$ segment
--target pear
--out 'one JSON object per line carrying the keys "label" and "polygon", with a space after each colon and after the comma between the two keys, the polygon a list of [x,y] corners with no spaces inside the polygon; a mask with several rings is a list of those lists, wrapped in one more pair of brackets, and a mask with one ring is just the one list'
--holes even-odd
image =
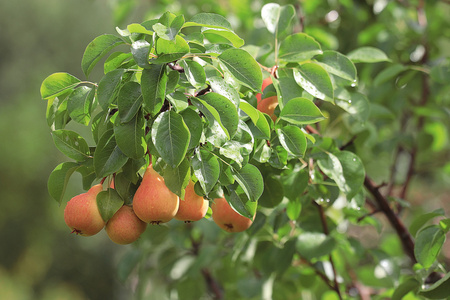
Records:
{"label": "pear", "polygon": [[252,225],[254,217],[251,219],[245,217],[236,212],[229,204],[225,198],[218,198],[213,201],[211,206],[212,212],[212,217],[215,223],[221,228],[229,232],[241,232],[246,230]]}
{"label": "pear", "polygon": [[268,114],[274,122],[276,121],[277,117],[274,113],[275,110],[278,105],[278,100],[277,96],[270,96],[272,97],[265,98],[261,100],[261,101],[257,103],[257,109],[262,112]]}
{"label": "pear", "polygon": [[147,223],[156,224],[164,223],[169,221],[174,217],[178,210],[179,206],[179,200],[178,196],[171,192],[167,187],[162,176],[161,176],[153,169],[151,163],[144,174],[143,179],[133,198],[133,209],[137,216],[143,221]]}
{"label": "pear", "polygon": [[134,212],[131,206],[124,205],[119,209],[107,223],[105,229],[110,239],[114,242],[122,245],[129,244],[137,240],[140,236],[145,230],[148,224],[138,218]]}
{"label": "pear", "polygon": [[[264,90],[268,85],[272,84],[272,80],[271,77],[268,77],[264,79],[262,83],[262,87],[261,90],[264,91]],[[261,100],[262,96],[262,95],[263,94],[259,93],[257,95],[256,93],[257,103],[259,103],[262,99]]]}
{"label": "pear", "polygon": [[205,216],[209,206],[209,201],[205,199],[201,196],[197,195],[194,190],[194,184],[191,180],[186,188],[184,200],[180,200],[179,208],[177,214],[175,215],[175,219],[186,222],[197,221],[201,219]]}
{"label": "pear", "polygon": [[91,236],[96,234],[104,228],[105,223],[101,216],[97,206],[96,197],[103,189],[102,184],[98,184],[93,186],[85,193],[73,197],[67,204],[64,211],[64,218],[67,225],[74,231],[71,232],[84,236]]}

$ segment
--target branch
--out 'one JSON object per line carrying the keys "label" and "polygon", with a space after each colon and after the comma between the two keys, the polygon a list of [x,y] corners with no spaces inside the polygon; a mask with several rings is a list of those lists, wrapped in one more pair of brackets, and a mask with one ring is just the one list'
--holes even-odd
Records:
{"label": "branch", "polygon": [[406,228],[403,223],[390,207],[388,202],[386,198],[381,194],[379,190],[371,179],[366,175],[364,182],[366,189],[371,193],[378,205],[380,210],[385,214],[389,221],[396,231],[402,243],[405,252],[409,256],[413,263],[416,263],[417,261],[414,254],[414,243],[410,234]]}
{"label": "branch", "polygon": [[[212,299],[217,300],[222,300],[223,298],[222,290],[219,284],[214,278],[208,268],[202,268],[201,271],[202,274],[210,292],[213,294]],[[198,256],[200,251],[202,238],[198,240],[196,240],[191,236],[192,249],[192,253],[196,256]]]}
{"label": "branch", "polygon": [[[337,274],[334,262],[332,256],[330,252],[329,259],[330,263],[332,267],[333,275],[333,281],[334,287],[333,285],[333,290],[335,290],[341,300],[343,299],[340,291],[339,286],[337,279]],[[328,236],[329,232],[328,227],[326,221],[326,217],[322,206],[317,204],[318,209],[320,214],[322,224],[324,233]]]}

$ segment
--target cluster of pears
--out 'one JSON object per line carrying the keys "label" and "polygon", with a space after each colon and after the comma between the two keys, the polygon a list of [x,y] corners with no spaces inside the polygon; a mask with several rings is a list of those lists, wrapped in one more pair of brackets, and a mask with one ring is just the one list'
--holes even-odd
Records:
{"label": "cluster of pears", "polygon": [[[68,202],[64,211],[64,218],[67,225],[71,228],[73,233],[84,236],[91,236],[96,234],[104,228],[112,241],[119,244],[128,244],[136,241],[145,230],[148,224],[158,224],[167,222],[174,218],[178,220],[187,222],[198,221],[206,215],[210,202],[194,192],[194,184],[191,180],[186,188],[184,200],[180,200],[178,196],[171,192],[165,184],[163,177],[156,172],[150,163],[145,172],[142,181],[133,198],[132,206],[124,205],[105,223],[98,209],[96,197],[103,189],[102,184],[93,185],[86,193],[75,196]],[[237,213],[228,203],[225,198],[213,199],[211,206],[213,221],[221,228],[229,232],[240,232],[249,228],[253,221]]]}

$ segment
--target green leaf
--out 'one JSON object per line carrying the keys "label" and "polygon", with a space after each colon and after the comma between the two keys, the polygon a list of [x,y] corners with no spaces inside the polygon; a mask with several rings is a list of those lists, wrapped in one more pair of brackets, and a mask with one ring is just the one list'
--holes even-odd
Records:
{"label": "green leaf", "polygon": [[[281,111],[284,107],[284,105],[292,99],[297,98],[304,93],[304,91],[297,83],[293,77],[280,77],[282,78],[278,78],[278,87],[281,93],[281,98],[279,94],[278,93],[280,107]],[[266,91],[268,90],[267,88]]]}
{"label": "green leaf", "polygon": [[151,63],[155,63],[160,64],[172,62],[181,58],[186,54],[190,52],[190,48],[187,42],[180,36],[176,34],[175,40],[166,40],[161,38],[157,39],[156,44],[156,54],[159,56],[155,59],[151,59]]}
{"label": "green leaf", "polygon": [[304,232],[299,235],[297,240],[296,247],[297,250],[301,256],[309,260],[327,255],[331,253],[336,245],[336,242],[334,238],[318,232]]}
{"label": "green leaf", "polygon": [[408,69],[409,68],[405,66],[400,64],[394,64],[382,70],[375,78],[373,82],[373,86],[378,86],[392,79],[404,71]]}
{"label": "green leaf", "polygon": [[303,157],[305,153],[307,145],[306,137],[300,128],[293,126],[289,125],[277,130],[277,134],[281,144],[288,152],[297,157]]}
{"label": "green leaf", "polygon": [[197,89],[201,88],[205,83],[206,81],[206,76],[204,68],[198,63],[192,60],[183,60],[179,62],[182,67],[184,68],[184,72],[190,84],[196,88]]}
{"label": "green leaf", "polygon": [[244,40],[237,35],[237,34],[230,30],[219,28],[211,28],[203,27],[201,31],[207,38],[211,38],[210,34],[211,35],[216,35],[224,38],[230,42],[234,47],[238,48],[244,45]]}
{"label": "green leaf", "polygon": [[173,168],[176,168],[183,160],[186,154],[190,139],[190,134],[188,128],[180,115],[173,111],[165,111],[158,116],[153,124],[151,132],[152,136],[152,141],[156,148],[162,159]]}
{"label": "green leaf", "polygon": [[157,23],[157,20],[151,20],[147,21],[142,23],[143,24],[134,23],[127,25],[127,29],[129,32],[130,33],[137,33],[144,34],[152,36],[154,32],[151,29],[154,24],[151,24],[151,26],[144,26],[145,23],[154,21],[154,23]]}
{"label": "green leaf", "polygon": [[102,218],[106,222],[108,222],[119,209],[123,206],[124,202],[120,196],[115,189],[109,188],[105,191],[102,191],[97,195],[96,200],[98,209]]}
{"label": "green leaf", "polygon": [[128,60],[133,55],[130,53],[118,52],[114,52],[107,58],[104,64],[104,74],[107,74],[117,69],[121,66],[122,66],[124,62]]}
{"label": "green leaf", "polygon": [[131,46],[131,52],[135,61],[139,67],[144,68],[149,68],[150,64],[149,63],[149,56],[151,45],[147,41],[143,40],[140,40],[133,42]]}
{"label": "green leaf", "polygon": [[334,95],[332,83],[328,73],[320,66],[314,63],[306,63],[299,66],[298,69],[294,69],[294,77],[297,83],[304,89],[313,96],[326,101],[333,102]]}
{"label": "green leaf", "polygon": [[150,68],[143,70],[141,80],[141,87],[143,99],[144,106],[146,111],[148,111],[151,115],[155,115],[161,108],[165,99],[167,79],[166,69],[165,65],[151,65]]}
{"label": "green leaf", "polygon": [[113,129],[113,125],[112,118],[116,118],[116,114],[110,116],[108,111],[102,111],[95,116],[92,121],[91,127],[92,133],[95,143],[99,144],[98,143],[98,141],[105,132],[111,129]]}
{"label": "green leaf", "polygon": [[200,184],[205,193],[208,194],[213,188],[216,184],[219,178],[220,174],[220,165],[218,160],[216,156],[206,150],[200,149],[192,159],[192,167],[195,175],[199,181]]}
{"label": "green leaf", "polygon": [[198,146],[199,143],[202,135],[203,125],[203,123],[198,113],[191,109],[186,109],[179,113],[183,118],[183,120],[188,128],[190,133],[190,139],[188,149],[192,149]]}
{"label": "green leaf", "polygon": [[339,88],[335,92],[335,101],[336,105],[340,107],[351,115],[351,117],[361,122],[366,122],[370,114],[370,110],[371,106],[369,101],[366,95],[356,92],[349,92],[344,89]]}
{"label": "green leaf", "polygon": [[344,55],[340,53],[335,51],[328,50],[323,52],[323,54],[315,58],[318,64],[322,66],[326,71],[332,74],[350,81],[356,82],[356,78],[357,74],[356,67],[350,59]]}
{"label": "green leaf", "polygon": [[414,253],[417,260],[424,268],[428,268],[432,266],[436,259],[445,241],[445,232],[437,225],[431,225],[418,232],[415,242]]}
{"label": "green leaf", "polygon": [[238,129],[236,133],[231,140],[227,141],[220,149],[220,154],[226,157],[231,159],[240,166],[242,166],[245,160],[252,151],[254,142],[252,133],[244,121],[239,120],[239,124]]}
{"label": "green leaf", "polygon": [[285,105],[280,114],[280,119],[284,120],[292,124],[299,125],[308,124],[312,124],[320,121],[325,119],[325,118],[319,108],[311,101],[305,98],[295,98],[290,100]]}
{"label": "green leaf", "polygon": [[97,147],[94,153],[94,168],[98,178],[102,178],[112,174],[120,170],[127,161],[128,157],[123,153],[117,145],[112,129],[105,132],[99,140]]}
{"label": "green leaf", "polygon": [[[180,79],[180,73],[177,71],[172,71],[169,71],[167,75],[168,77],[166,87],[166,95],[169,94],[174,93]],[[185,97],[186,99],[186,96]]]}
{"label": "green leaf", "polygon": [[125,73],[125,69],[116,69],[104,75],[100,81],[98,85],[97,95],[99,103],[103,110],[108,109],[109,104],[113,103],[115,93],[116,93],[121,82],[123,74]]}
{"label": "green leaf", "polygon": [[409,228],[409,231],[412,236],[416,236],[417,232],[429,221],[435,218],[436,217],[441,217],[445,216],[445,211],[441,208],[438,209],[430,213],[422,214],[415,218]]}
{"label": "green leaf", "polygon": [[315,56],[323,53],[319,44],[311,37],[306,34],[302,33],[297,33],[289,36],[281,42],[279,51],[278,55],[279,59],[288,62],[303,62],[309,60]]}
{"label": "green leaf", "polygon": [[189,161],[185,158],[177,167],[173,168],[168,164],[164,169],[164,182],[169,189],[174,193],[180,197],[180,199],[184,199],[185,191],[190,179],[190,165]]}
{"label": "green leaf", "polygon": [[239,82],[255,91],[260,91],[262,84],[262,74],[261,69],[256,61],[249,53],[244,50],[240,49],[228,49],[218,56],[220,61],[225,67]]}
{"label": "green leaf", "polygon": [[255,215],[257,206],[257,202],[252,202],[245,198],[245,194],[238,194],[233,188],[229,188],[230,194],[229,196],[225,194],[225,197],[228,202],[233,209],[241,215],[243,216],[251,219]]}
{"label": "green leaf", "polygon": [[269,3],[264,5],[261,11],[261,16],[269,32],[273,33],[277,37],[282,33],[286,31],[295,15],[295,8],[291,5],[281,6],[275,3]]}
{"label": "green leaf", "polygon": [[219,72],[214,69],[210,68],[206,70],[206,77],[213,91],[227,98],[233,102],[237,107],[240,102],[240,97],[238,92],[236,88],[231,84],[227,80],[223,79]]}
{"label": "green leaf", "polygon": [[86,141],[77,133],[73,131],[60,129],[61,130],[56,130],[52,132],[52,136],[55,144],[58,149],[64,154],[70,158],[80,162],[84,161],[89,158],[90,152],[89,147]]}
{"label": "green leaf", "polygon": [[373,63],[386,61],[390,61],[386,55],[385,53],[378,49],[373,47],[361,47],[350,52],[347,56],[352,62],[357,63]]}
{"label": "green leaf", "polygon": [[58,165],[51,173],[49,177],[47,185],[50,196],[54,199],[60,204],[61,204],[67,185],[71,175],[81,166],[74,162],[65,162]]}
{"label": "green leaf", "polygon": [[139,110],[143,101],[141,91],[141,86],[137,82],[128,82],[123,85],[119,92],[118,97],[117,104],[119,109],[118,114],[120,118],[120,123],[126,123],[133,119]]}
{"label": "green leaf", "polygon": [[47,77],[42,83],[40,90],[41,96],[43,99],[47,99],[56,97],[65,93],[68,91],[72,91],[81,81],[77,78],[67,73],[60,72],[62,73],[55,73]]}
{"label": "green leaf", "polygon": [[87,78],[88,77],[93,68],[100,59],[110,51],[110,50],[119,45],[124,44],[123,40],[113,35],[109,34],[105,34],[97,37],[91,42],[89,43],[84,52],[81,65],[82,65],[82,69]]}
{"label": "green leaf", "polygon": [[74,92],[70,94],[68,100],[67,109],[71,118],[76,122],[82,124],[86,126],[88,125],[90,121],[92,108],[94,100],[95,93],[95,89],[85,86],[77,87]]}
{"label": "green leaf", "polygon": [[235,106],[230,100],[223,96],[216,93],[213,92],[197,97],[202,100],[211,106],[215,108],[219,116],[221,123],[228,133],[229,137],[233,137],[237,130],[239,121],[239,117]]}
{"label": "green leaf", "polygon": [[450,295],[450,272],[443,277],[443,278],[439,280],[429,287],[420,291],[419,290],[419,295],[423,296],[429,299],[444,299],[449,297]]}
{"label": "green leaf", "polygon": [[273,176],[269,176],[264,179],[264,191],[260,198],[258,202],[260,206],[268,208],[273,208],[280,204],[284,197],[284,193],[283,186],[279,179]]}
{"label": "green leaf", "polygon": [[411,277],[401,283],[395,290],[393,294],[391,299],[394,300],[400,300],[410,292],[412,291],[416,291],[418,290],[420,286],[420,282],[416,279],[412,277]]}
{"label": "green leaf", "polygon": [[179,15],[173,19],[169,26],[158,23],[154,24],[152,27],[156,33],[159,37],[167,40],[171,40],[175,39],[176,36],[182,27],[184,23],[184,17],[183,15]]}
{"label": "green leaf", "polygon": [[290,200],[287,205],[286,208],[286,214],[290,220],[294,221],[298,219],[302,210],[302,205],[301,201],[297,199],[298,200]]}
{"label": "green leaf", "polygon": [[212,13],[201,13],[194,15],[190,20],[183,25],[183,29],[185,27],[198,26],[214,28],[224,28],[230,30],[232,30],[231,24],[229,23],[227,19],[220,15]]}
{"label": "green leaf", "polygon": [[228,132],[221,122],[220,116],[216,109],[205,101],[199,98],[193,97],[190,99],[192,104],[198,108],[206,118],[210,124],[207,128],[207,140],[214,145],[219,147],[223,145],[226,141],[230,139],[229,133]]}
{"label": "green leaf", "polygon": [[334,154],[330,153],[325,153],[328,155],[324,158],[322,158],[317,161],[320,168],[325,174],[335,181],[340,190],[346,195],[347,199],[351,199],[356,195],[363,185],[365,174],[364,167],[359,157],[354,154],[354,153],[346,151],[342,151]]}
{"label": "green leaf", "polygon": [[138,159],[144,156],[147,149],[147,145],[145,139],[145,127],[146,123],[142,113],[137,113],[128,123],[124,123],[120,117],[116,119],[114,126],[114,131],[115,137],[117,144],[120,149],[125,155],[134,159]]}
{"label": "green leaf", "polygon": [[258,168],[250,164],[246,164],[242,169],[238,170],[232,169],[232,173],[233,177],[239,184],[247,196],[249,200],[253,202],[257,201],[262,194],[264,190],[264,184],[262,176]]}

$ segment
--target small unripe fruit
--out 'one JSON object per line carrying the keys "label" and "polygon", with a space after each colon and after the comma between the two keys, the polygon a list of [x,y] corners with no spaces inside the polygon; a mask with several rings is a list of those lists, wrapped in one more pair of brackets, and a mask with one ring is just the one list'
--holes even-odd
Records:
{"label": "small unripe fruit", "polygon": [[85,193],[73,197],[67,204],[64,211],[64,218],[67,225],[74,231],[71,232],[84,236],[91,236],[96,234],[104,228],[105,224],[98,210],[96,199],[97,194],[101,192],[103,188],[101,184],[97,184],[92,187]]}
{"label": "small unripe fruit", "polygon": [[197,221],[201,219],[205,216],[209,206],[209,201],[205,199],[201,196],[197,195],[194,190],[194,184],[191,180],[186,188],[184,200],[180,200],[179,208],[177,214],[175,215],[175,219],[182,221],[188,222],[193,221]]}
{"label": "small unripe fruit", "polygon": [[244,231],[249,228],[253,224],[253,220],[245,217],[236,212],[229,204],[225,198],[216,198],[211,205],[212,213],[212,217],[215,223],[221,228],[229,232],[240,232]]}
{"label": "small unripe fruit", "polygon": [[122,245],[129,244],[137,240],[144,231],[145,231],[147,224],[138,218],[134,212],[132,207],[125,205],[121,207],[107,223],[105,229],[110,239],[114,242]]}
{"label": "small unripe fruit", "polygon": [[152,167],[152,165],[149,165],[143,177],[143,179],[133,198],[133,209],[137,216],[143,221],[147,223],[156,224],[164,223],[169,221],[174,217],[178,210],[179,204],[179,197],[170,191],[165,184],[163,177],[156,172]]}

